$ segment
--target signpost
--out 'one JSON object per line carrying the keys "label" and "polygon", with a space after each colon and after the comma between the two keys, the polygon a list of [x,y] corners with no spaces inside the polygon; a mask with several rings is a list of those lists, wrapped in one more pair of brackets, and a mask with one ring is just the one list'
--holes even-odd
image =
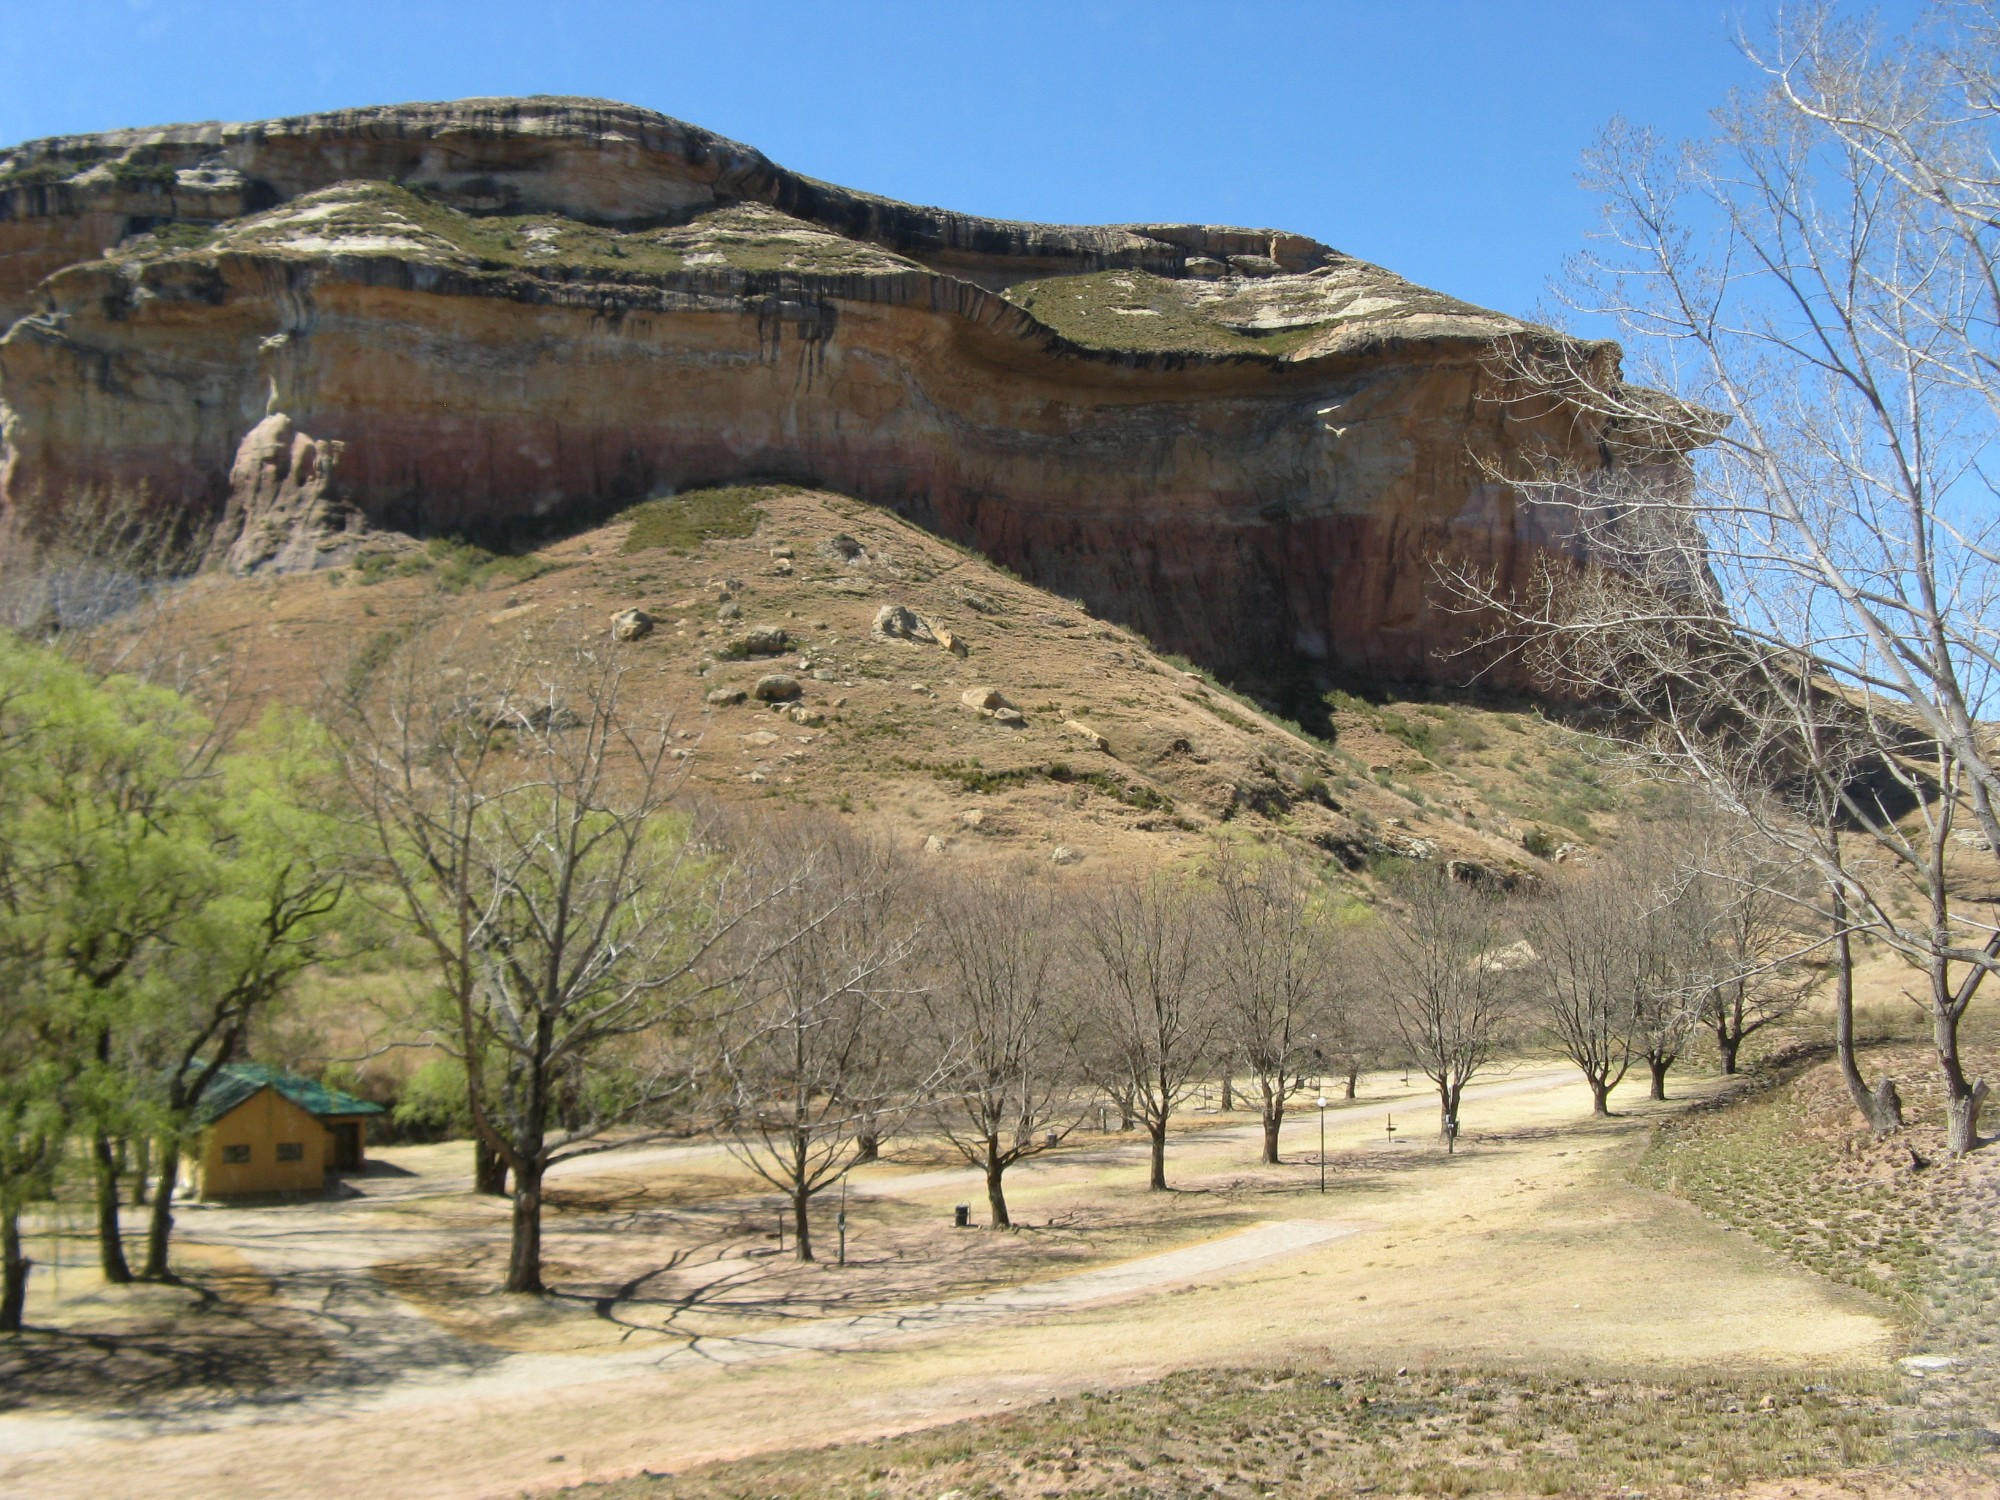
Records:
{"label": "signpost", "polygon": [[1319,1114],[1320,1137],[1319,1156],[1319,1192],[1324,1195],[1326,1187],[1325,1119],[1329,1101],[1322,1092],[1315,1100]]}

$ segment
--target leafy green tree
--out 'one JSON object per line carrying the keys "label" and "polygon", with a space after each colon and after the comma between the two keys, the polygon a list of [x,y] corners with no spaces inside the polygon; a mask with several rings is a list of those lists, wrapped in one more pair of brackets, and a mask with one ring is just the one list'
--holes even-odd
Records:
{"label": "leafy green tree", "polygon": [[206,843],[203,898],[177,927],[162,965],[167,994],[149,1015],[148,1076],[163,1080],[158,1112],[160,1152],[148,1231],[145,1278],[168,1279],[172,1208],[184,1143],[202,1099],[224,1063],[241,1052],[251,1025],[283,997],[300,974],[329,955],[347,882],[348,852],[341,843],[345,825],[327,809],[332,767],[319,729],[296,714],[273,713],[217,763],[216,774],[181,814],[190,824],[188,838]]}
{"label": "leafy green tree", "polygon": [[0,742],[9,752],[0,840],[7,848],[5,947],[19,976],[23,1038],[45,1107],[59,1112],[64,1133],[86,1137],[95,1179],[101,1262],[108,1281],[131,1281],[119,1221],[120,1140],[149,1127],[144,1090],[134,1087],[136,1045],[162,992],[156,959],[208,890],[210,852],[185,811],[210,773],[215,742],[209,725],[178,694],[124,675],[98,676],[53,652],[8,637],[0,640]]}

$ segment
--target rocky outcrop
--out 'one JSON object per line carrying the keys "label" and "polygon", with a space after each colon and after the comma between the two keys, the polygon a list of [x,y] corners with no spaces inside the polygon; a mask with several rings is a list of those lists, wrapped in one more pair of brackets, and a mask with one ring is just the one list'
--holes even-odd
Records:
{"label": "rocky outcrop", "polygon": [[343,444],[316,440],[295,429],[289,417],[280,412],[264,419],[245,436],[230,467],[228,504],[219,533],[229,541],[225,560],[232,572],[246,573],[266,568],[289,573],[348,563],[359,548],[363,517],[336,497],[335,476]]}
{"label": "rocky outcrop", "polygon": [[[1587,467],[1607,461],[1618,434],[1495,365],[1497,341],[1561,344],[1555,336],[1442,296],[1294,234],[1171,224],[1090,228],[1012,224],[903,205],[796,177],[747,148],[645,111],[593,101],[507,99],[40,141],[0,157],[0,500],[22,506],[118,488],[219,519],[233,566],[296,566],[337,557],[352,525],[478,534],[594,517],[629,502],[710,482],[771,477],[837,489],[889,507],[1224,672],[1306,661],[1385,678],[1458,676],[1469,622],[1436,597],[1439,560],[1517,581],[1536,557],[1577,546],[1489,478],[1530,454]],[[1562,361],[1614,379],[1615,349],[1562,344]]]}

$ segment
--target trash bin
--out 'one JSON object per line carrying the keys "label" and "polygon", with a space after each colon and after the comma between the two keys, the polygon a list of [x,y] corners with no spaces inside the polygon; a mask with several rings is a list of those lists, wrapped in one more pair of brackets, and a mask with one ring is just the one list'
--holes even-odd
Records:
{"label": "trash bin", "polygon": [[962,1203],[956,1205],[954,1211],[954,1226],[960,1228],[969,1227],[970,1205]]}

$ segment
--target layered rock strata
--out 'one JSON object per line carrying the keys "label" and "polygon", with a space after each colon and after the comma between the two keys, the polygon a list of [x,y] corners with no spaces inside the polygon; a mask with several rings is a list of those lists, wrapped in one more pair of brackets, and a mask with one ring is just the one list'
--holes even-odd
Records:
{"label": "layered rock strata", "polygon": [[1295,234],[1199,226],[1066,227],[1002,223],[875,199],[786,173],[752,150],[643,110],[589,101],[510,100],[356,111],[240,126],[208,125],[36,142],[0,158],[0,503],[35,506],[120,490],[217,518],[231,566],[307,567],[346,559],[360,525],[471,533],[599,516],[624,503],[713,481],[779,477],[882,503],[1225,672],[1300,660],[1385,678],[1457,677],[1471,623],[1438,597],[1437,566],[1468,565],[1507,583],[1574,540],[1490,478],[1529,457],[1590,469],[1617,445],[1593,418],[1502,373],[1501,344],[1539,343],[1611,380],[1617,357],[1428,291]]}

